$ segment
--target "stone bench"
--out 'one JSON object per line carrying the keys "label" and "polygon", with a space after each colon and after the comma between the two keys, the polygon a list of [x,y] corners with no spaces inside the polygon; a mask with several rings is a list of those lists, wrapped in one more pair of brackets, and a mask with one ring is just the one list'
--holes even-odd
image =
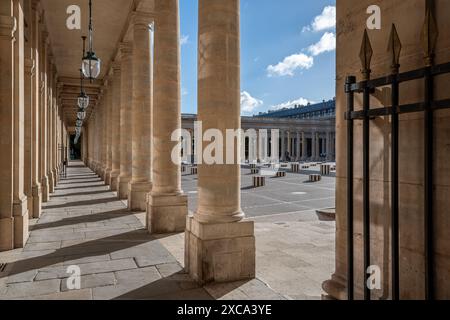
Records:
{"label": "stone bench", "polygon": [[320,168],[321,175],[326,176],[330,175],[331,169],[331,165],[321,165]]}
{"label": "stone bench", "polygon": [[251,168],[250,170],[250,174],[258,174],[259,173],[259,169],[257,168]]}
{"label": "stone bench", "polygon": [[256,168],[256,164],[249,164],[249,168],[251,169],[255,169]]}
{"label": "stone bench", "polygon": [[291,172],[296,173],[298,173],[300,170],[300,165],[298,164],[291,164]]}
{"label": "stone bench", "polygon": [[286,177],[286,172],[284,171],[280,171],[276,172],[276,177],[280,178],[281,177]]}
{"label": "stone bench", "polygon": [[266,177],[262,176],[257,176],[253,177],[253,186],[254,188],[261,187],[265,186]]}
{"label": "stone bench", "polygon": [[302,169],[309,169],[309,165],[304,165],[303,164]]}
{"label": "stone bench", "polygon": [[198,173],[198,167],[191,167],[191,175],[197,175]]}
{"label": "stone bench", "polygon": [[312,182],[317,182],[321,181],[321,175],[319,174],[313,174],[309,175],[309,181]]}

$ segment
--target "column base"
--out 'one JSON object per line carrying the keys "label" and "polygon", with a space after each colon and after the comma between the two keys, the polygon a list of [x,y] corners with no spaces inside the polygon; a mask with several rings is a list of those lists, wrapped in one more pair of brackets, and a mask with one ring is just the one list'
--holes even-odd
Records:
{"label": "column base", "polygon": [[142,183],[130,182],[128,186],[128,208],[132,211],[146,211],[147,207],[147,194],[152,190],[152,184],[147,182]]}
{"label": "column base", "polygon": [[111,176],[112,170],[110,169],[106,169],[105,173],[105,177],[104,179],[105,185],[109,185],[110,187],[111,183]]}
{"label": "column base", "polygon": [[27,194],[27,203],[28,213],[28,217],[29,219],[33,219],[33,208],[34,210],[33,203],[34,202],[33,195],[31,194]]}
{"label": "column base", "polygon": [[22,199],[14,200],[13,204],[14,222],[14,248],[23,248],[28,240],[29,234],[29,220],[27,204],[28,201],[26,195]]}
{"label": "column base", "polygon": [[118,198],[121,200],[127,200],[129,192],[128,191],[128,186],[131,180],[131,177],[123,177],[119,176],[118,181]]}
{"label": "column base", "polygon": [[41,208],[42,200],[42,193],[41,186],[39,185],[34,185],[32,189],[33,199],[32,209],[33,213],[33,218],[40,218],[40,217],[42,213],[42,206]]}
{"label": "column base", "polygon": [[98,174],[100,178],[104,181],[105,181],[106,177],[106,168],[102,166],[99,166],[98,170]]}
{"label": "column base", "polygon": [[54,181],[54,187],[56,187],[59,180],[59,175],[58,170],[56,167],[53,171]]}
{"label": "column base", "polygon": [[5,251],[13,250],[14,248],[14,218],[10,217],[11,218],[1,218],[0,221],[0,252]]}
{"label": "column base", "polygon": [[48,178],[46,175],[42,180],[41,184],[42,192],[42,202],[45,203],[49,201],[49,185]]}
{"label": "column base", "polygon": [[251,279],[255,278],[255,256],[256,252],[255,248],[254,225],[253,221],[244,221],[232,223],[206,224],[198,222],[192,217],[188,217],[186,225],[185,246],[185,268],[192,278],[201,285],[213,282],[228,282]]}
{"label": "column base", "polygon": [[322,283],[322,287],[325,292],[330,296],[335,299],[340,300],[347,300],[347,291],[346,280],[342,277],[339,276],[335,274],[333,274],[331,278],[332,279],[327,280]]}
{"label": "column base", "polygon": [[112,172],[110,178],[110,187],[111,191],[117,191],[118,189],[118,184],[119,172]]}
{"label": "column base", "polygon": [[183,232],[186,227],[186,220],[188,213],[188,199],[186,195],[152,195],[150,192],[147,196],[147,229],[152,234],[159,234]]}
{"label": "column base", "polygon": [[49,172],[48,173],[48,180],[49,194],[54,193],[54,179],[53,172],[51,171]]}

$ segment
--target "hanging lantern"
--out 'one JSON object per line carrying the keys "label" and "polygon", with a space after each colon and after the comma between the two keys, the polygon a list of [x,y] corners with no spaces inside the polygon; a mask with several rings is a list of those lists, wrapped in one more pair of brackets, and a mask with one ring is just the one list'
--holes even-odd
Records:
{"label": "hanging lantern", "polygon": [[79,120],[77,120],[76,123],[76,127],[77,127],[81,128],[83,123],[83,121]]}
{"label": "hanging lantern", "polygon": [[77,111],[77,119],[83,121],[84,121],[86,117],[86,111],[82,110],[81,109],[78,113]]}
{"label": "hanging lantern", "polygon": [[93,35],[92,12],[92,0],[89,0],[89,49],[87,53],[83,56],[82,65],[82,71],[85,77],[91,80],[96,79],[100,75],[101,67],[101,60],[98,58],[93,50]]}
{"label": "hanging lantern", "polygon": [[79,108],[83,110],[83,111],[88,108],[89,104],[89,96],[88,96],[83,92],[82,91],[78,98],[78,103],[77,103]]}

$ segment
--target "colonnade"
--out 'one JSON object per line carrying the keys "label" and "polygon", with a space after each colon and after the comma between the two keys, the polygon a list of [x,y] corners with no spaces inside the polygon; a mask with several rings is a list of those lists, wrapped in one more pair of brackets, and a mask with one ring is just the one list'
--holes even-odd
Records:
{"label": "colonnade", "polygon": [[29,235],[29,219],[41,217],[42,203],[47,202],[59,179],[68,141],[68,133],[59,96],[58,77],[51,49],[51,45],[39,1],[35,0],[1,1],[0,8],[0,69],[2,73],[0,80],[0,149],[2,153],[0,159],[0,252],[24,247]]}
{"label": "colonnade", "polygon": [[[83,139],[88,140],[85,161],[117,194],[120,199],[127,199],[129,209],[133,211],[147,211],[147,229],[152,233],[186,232],[185,257],[186,270],[200,283],[215,281],[229,281],[252,278],[255,274],[255,243],[253,222],[243,221],[240,198],[240,163],[238,158],[235,165],[200,165],[198,172],[199,209],[192,216],[188,216],[187,197],[181,189],[181,166],[172,160],[172,151],[180,141],[171,141],[172,133],[181,127],[180,47],[179,0],[155,0],[153,12],[136,10],[131,16],[127,30],[118,48],[110,69],[106,73],[98,104],[83,130]],[[215,128],[225,133],[226,129],[240,129],[240,65],[239,0],[219,1],[199,0],[199,79],[199,118],[203,121],[204,130]],[[239,146],[238,142],[235,147],[235,157]]]}
{"label": "colonnade", "polygon": [[[272,149],[272,130],[278,130],[279,141],[278,142],[279,152],[278,156],[281,161],[335,161],[335,131],[328,130],[328,128],[320,128],[313,130],[286,129],[282,127],[276,127],[275,123],[265,128],[255,120],[248,124],[245,118],[242,119],[244,133],[248,133],[251,129],[254,136],[245,138],[247,139],[242,141],[245,145],[241,160],[244,162],[253,159],[259,162],[264,162],[263,155],[269,155]],[[186,141],[183,144],[183,150],[190,151],[193,157],[186,156],[187,160],[195,163],[196,156],[195,152],[196,140],[196,136],[194,128],[194,123],[197,119],[187,117],[183,119],[183,129],[188,132],[191,140],[189,147]],[[309,120],[291,120],[296,123],[297,127],[302,128]],[[259,152],[259,148],[264,148],[265,154]],[[252,125],[259,128],[255,130]],[[254,158],[250,155],[254,153]],[[271,120],[264,119],[266,122]]]}

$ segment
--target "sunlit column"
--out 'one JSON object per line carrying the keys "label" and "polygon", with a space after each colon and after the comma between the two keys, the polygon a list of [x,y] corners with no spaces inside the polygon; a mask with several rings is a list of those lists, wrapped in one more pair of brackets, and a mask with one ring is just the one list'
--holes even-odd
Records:
{"label": "sunlit column", "polygon": [[[14,248],[22,248],[25,244],[29,236],[28,225],[29,218],[28,214],[27,197],[24,193],[24,139],[25,125],[24,121],[25,117],[24,100],[24,76],[25,72],[24,49],[25,45],[24,30],[25,27],[24,22],[23,2],[18,0],[14,0],[13,3],[14,8],[13,12],[16,20],[16,29],[14,35],[14,68],[13,77],[14,95],[13,106],[14,110],[13,141],[14,157],[13,186],[13,202],[14,228]],[[5,107],[5,104],[0,107]]]}
{"label": "sunlit column", "polygon": [[112,191],[118,191],[118,180],[120,173],[120,161],[121,157],[120,134],[121,136],[120,127],[120,120],[121,98],[121,75],[120,62],[115,62],[113,66],[113,77],[111,99],[111,105],[112,111],[111,120],[111,128],[112,126],[111,135],[112,136],[111,143],[111,149],[112,157],[111,161],[112,163],[111,180],[110,187]]}
{"label": "sunlit column", "polygon": [[133,45],[133,88],[132,111],[132,179],[129,185],[128,205],[129,209],[134,210],[145,211],[147,206],[146,196],[151,190],[152,143],[151,139],[152,131],[152,100],[153,88],[151,52],[150,41],[150,25],[154,19],[141,13],[135,13],[132,23]]}
{"label": "sunlit column", "polygon": [[132,172],[132,143],[130,143],[132,138],[132,129],[131,125],[132,109],[133,72],[132,57],[132,43],[123,43],[120,45],[121,63],[121,72],[120,95],[120,173],[118,187],[118,195],[120,199],[128,199],[128,185],[131,180]]}
{"label": "sunlit column", "polygon": [[13,104],[15,95],[14,88],[14,77],[13,77],[15,65],[14,60],[15,35],[16,27],[15,20],[11,13],[12,9],[11,2],[9,2],[0,6],[0,69],[3,75],[0,80],[0,146],[2,153],[0,160],[0,251],[10,250],[14,249],[14,228],[13,199],[14,152],[13,148],[14,140],[14,112],[15,108]]}
{"label": "sunlit column", "polygon": [[39,62],[41,57],[40,48],[39,9],[39,1],[33,0],[31,4],[32,8],[31,16],[31,41],[32,57],[34,61],[34,72],[32,76],[32,120],[32,134],[31,144],[32,156],[32,168],[31,172],[32,178],[32,195],[33,199],[32,210],[33,218],[39,218],[41,214],[42,192],[39,171],[40,160],[39,155],[40,143],[39,139],[40,135],[39,133],[40,123],[39,115],[40,105],[40,64]]}
{"label": "sunlit column", "polygon": [[187,203],[187,197],[181,189],[181,171],[180,164],[175,161],[181,161],[181,151],[178,159],[172,159],[172,152],[177,145],[181,143],[181,134],[178,141],[172,141],[172,134],[181,127],[180,44],[179,5],[179,0],[155,0],[155,8],[157,15],[155,23],[154,60],[154,87],[153,124],[152,130],[153,134],[153,160],[152,167],[153,171],[152,190],[148,197],[147,214],[147,222],[148,230],[152,233],[168,233],[184,231],[188,212]]}
{"label": "sunlit column", "polygon": [[[252,278],[255,274],[255,251],[254,224],[250,221],[242,221],[244,214],[241,209],[240,170],[240,137],[234,139],[233,148],[222,146],[224,155],[229,151],[233,157],[233,164],[200,164],[198,171],[198,208],[194,216],[187,219],[185,267],[190,274],[198,283],[229,281]],[[199,0],[198,96],[198,119],[202,122],[203,130],[216,129],[226,138],[226,129],[235,130],[241,129],[240,116],[240,59],[239,0],[217,1]],[[202,146],[206,147],[208,143],[204,142]]]}

